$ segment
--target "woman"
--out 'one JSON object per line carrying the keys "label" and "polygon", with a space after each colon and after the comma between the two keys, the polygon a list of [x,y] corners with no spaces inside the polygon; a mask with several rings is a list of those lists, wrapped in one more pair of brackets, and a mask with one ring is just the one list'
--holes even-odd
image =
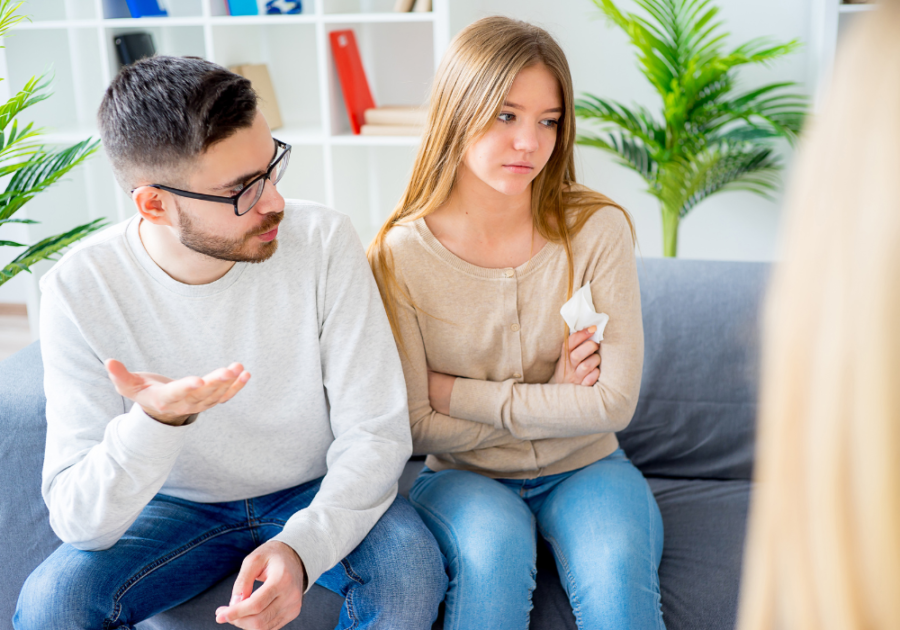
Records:
{"label": "woman", "polygon": [[756,474],[758,483],[752,502],[739,621],[741,630],[885,630],[900,625],[900,297],[900,29],[900,1],[880,1],[872,14],[860,18],[859,30],[849,33],[839,53],[833,83],[824,107],[804,138],[786,217],[785,257],[775,274],[767,306]]}
{"label": "woman", "polygon": [[[627,425],[635,411],[642,369],[643,337],[632,225],[624,210],[604,196],[576,184],[573,159],[575,131],[571,77],[563,52],[545,30],[517,21],[494,16],[474,23],[456,36],[439,68],[432,91],[428,125],[409,184],[397,208],[370,246],[369,255],[404,362],[415,452],[429,456],[410,496],[449,561],[451,584],[447,595],[445,628],[528,628],[538,534],[550,545],[579,628],[662,628],[657,570],[662,552],[662,521],[646,481],[618,447],[615,433]],[[595,308],[611,317],[604,333],[602,373],[594,327],[568,335],[559,307],[584,284],[589,284]]]}

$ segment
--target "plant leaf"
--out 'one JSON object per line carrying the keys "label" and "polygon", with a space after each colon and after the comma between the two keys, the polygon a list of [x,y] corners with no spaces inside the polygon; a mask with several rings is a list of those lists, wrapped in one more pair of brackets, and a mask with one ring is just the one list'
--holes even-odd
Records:
{"label": "plant leaf", "polygon": [[106,219],[97,219],[88,223],[76,227],[64,233],[46,238],[31,246],[0,271],[0,284],[4,283],[22,271],[30,271],[30,267],[43,260],[53,260],[53,256],[62,250],[85,236],[106,226]]}

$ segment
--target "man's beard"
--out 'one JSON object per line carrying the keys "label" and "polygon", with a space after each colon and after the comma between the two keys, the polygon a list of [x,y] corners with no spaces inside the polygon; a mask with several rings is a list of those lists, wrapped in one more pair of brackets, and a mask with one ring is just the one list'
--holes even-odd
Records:
{"label": "man's beard", "polygon": [[262,225],[251,232],[236,239],[213,236],[199,232],[194,225],[188,213],[179,207],[178,218],[180,233],[180,242],[185,246],[194,251],[216,259],[234,262],[242,262],[259,263],[269,259],[276,252],[278,245],[277,239],[267,242],[259,241],[256,237],[272,230],[284,219],[284,212],[267,215]]}

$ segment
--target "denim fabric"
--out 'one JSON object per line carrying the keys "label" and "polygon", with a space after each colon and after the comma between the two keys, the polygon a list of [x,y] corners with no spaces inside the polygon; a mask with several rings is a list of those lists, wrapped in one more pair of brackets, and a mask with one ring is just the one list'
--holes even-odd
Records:
{"label": "denim fabric", "polygon": [[[310,504],[319,489],[321,479],[290,489],[250,500],[212,504],[200,504],[163,495],[155,497],[121,540],[108,550],[89,552],[62,545],[28,577],[19,599],[13,626],[18,630],[55,628],[90,629],[133,628],[136,623],[190,599],[239,569],[244,556],[279,533],[289,517]],[[431,628],[447,585],[443,561],[434,540],[407,501],[399,496],[361,544],[347,557],[321,577],[317,583],[345,597],[337,628]],[[210,607],[209,616],[214,619],[215,607]]]}
{"label": "denim fabric", "polygon": [[448,561],[451,579],[446,601],[445,630],[481,628],[520,630],[528,628],[535,581],[538,535],[549,544],[579,629],[663,630],[658,573],[663,544],[663,527],[659,509],[646,481],[620,449],[609,456],[577,471],[527,480],[491,479],[470,471],[424,469],[414,484],[409,498],[435,536]]}

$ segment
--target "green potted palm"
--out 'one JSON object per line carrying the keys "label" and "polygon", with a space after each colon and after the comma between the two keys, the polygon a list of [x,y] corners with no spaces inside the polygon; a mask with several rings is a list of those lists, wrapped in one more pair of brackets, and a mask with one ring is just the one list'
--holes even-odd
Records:
{"label": "green potted palm", "polygon": [[703,199],[723,190],[747,190],[770,198],[779,185],[782,162],[773,149],[777,139],[784,139],[793,145],[807,112],[807,97],[792,92],[795,82],[776,82],[744,92],[737,91],[736,70],[746,64],[767,64],[796,50],[801,45],[795,40],[779,45],[761,37],[726,51],[724,40],[728,35],[711,0],[634,0],[644,14],[621,12],[612,0],[592,0],[605,16],[625,32],[638,53],[639,68],[661,98],[663,107],[658,115],[641,106],[628,107],[615,101],[587,94],[576,103],[576,115],[593,131],[579,134],[578,143],[612,153],[623,164],[637,172],[647,184],[647,191],[658,199],[662,216],[664,256],[677,256],[679,222]]}
{"label": "green potted palm", "polygon": [[[39,142],[43,130],[29,123],[19,127],[17,118],[23,111],[50,96],[50,76],[46,74],[29,79],[21,90],[0,107],[0,177],[8,177],[5,188],[0,195],[0,239],[4,228],[16,223],[33,224],[38,221],[13,216],[36,195],[56,183],[70,171],[96,152],[99,142],[88,139],[67,148],[49,148]],[[61,250],[90,233],[105,226],[105,219],[98,219],[28,245],[9,240],[1,240],[0,247],[25,248],[12,261],[0,270],[0,285],[42,260],[51,259]],[[0,38],[26,17],[16,13],[22,3],[11,0],[0,0]]]}

